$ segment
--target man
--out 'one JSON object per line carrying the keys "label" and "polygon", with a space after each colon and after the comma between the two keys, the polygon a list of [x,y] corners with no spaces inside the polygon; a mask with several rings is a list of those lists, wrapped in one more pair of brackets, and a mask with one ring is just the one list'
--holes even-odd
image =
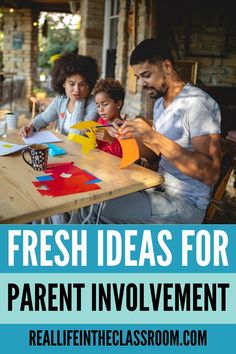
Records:
{"label": "man", "polygon": [[[175,70],[172,54],[166,46],[158,39],[146,39],[137,46],[131,54],[130,63],[136,76],[142,87],[148,93],[151,98],[157,98],[154,106],[153,117],[154,123],[152,127],[140,118],[125,121],[121,128],[114,129],[112,133],[119,133],[123,139],[133,138],[145,145],[153,152],[161,156],[158,172],[164,175],[165,183],[160,191],[153,189],[135,193],[106,202],[102,208],[99,223],[202,223],[211,193],[211,188],[219,177],[221,152],[220,145],[220,113],[218,105],[210,96],[200,89],[184,82]],[[96,222],[98,206],[94,206],[90,221]]]}

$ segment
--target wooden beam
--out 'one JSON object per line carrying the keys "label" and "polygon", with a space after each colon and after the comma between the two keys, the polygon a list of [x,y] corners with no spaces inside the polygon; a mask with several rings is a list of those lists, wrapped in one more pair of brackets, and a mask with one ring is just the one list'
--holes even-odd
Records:
{"label": "wooden beam", "polygon": [[4,7],[23,8],[30,8],[37,11],[54,12],[59,12],[70,13],[70,10],[68,1],[59,2],[52,2],[49,0],[45,2],[36,1],[30,0],[2,0],[4,1],[0,1],[0,6]]}

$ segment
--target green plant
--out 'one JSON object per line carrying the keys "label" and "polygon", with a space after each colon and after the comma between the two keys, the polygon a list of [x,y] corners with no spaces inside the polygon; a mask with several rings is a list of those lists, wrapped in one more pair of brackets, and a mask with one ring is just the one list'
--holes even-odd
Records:
{"label": "green plant", "polygon": [[57,16],[51,14],[47,14],[47,37],[39,36],[39,46],[40,50],[38,58],[38,66],[41,68],[48,68],[50,69],[53,63],[50,58],[61,53],[69,51],[73,51],[77,49],[79,40],[79,29],[70,29],[70,24],[63,22],[65,16]]}

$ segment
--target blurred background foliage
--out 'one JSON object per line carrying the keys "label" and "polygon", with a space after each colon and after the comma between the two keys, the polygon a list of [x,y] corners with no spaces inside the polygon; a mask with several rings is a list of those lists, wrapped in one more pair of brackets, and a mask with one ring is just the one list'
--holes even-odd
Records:
{"label": "blurred background foliage", "polygon": [[78,47],[79,39],[80,19],[80,15],[64,14],[46,13],[42,12],[40,16],[39,23],[39,44],[38,67],[43,68],[50,69],[54,61],[61,53],[69,51],[77,51]]}

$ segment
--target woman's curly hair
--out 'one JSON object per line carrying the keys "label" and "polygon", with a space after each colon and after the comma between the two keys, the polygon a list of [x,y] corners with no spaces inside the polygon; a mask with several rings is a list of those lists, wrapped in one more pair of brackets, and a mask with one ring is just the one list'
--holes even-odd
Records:
{"label": "woman's curly hair", "polygon": [[120,81],[112,78],[109,78],[105,79],[99,79],[96,83],[93,90],[93,94],[94,96],[99,93],[102,92],[104,92],[108,94],[108,96],[116,102],[120,100],[123,104],[124,103],[125,93],[124,87],[121,85]]}
{"label": "woman's curly hair", "polygon": [[51,71],[51,79],[52,77],[51,84],[52,88],[57,94],[61,95],[65,95],[65,90],[63,85],[68,77],[78,74],[84,77],[89,86],[90,93],[91,92],[98,78],[99,73],[98,70],[98,66],[96,60],[90,56],[86,56],[77,54],[73,52],[68,52],[63,54],[55,61]]}

